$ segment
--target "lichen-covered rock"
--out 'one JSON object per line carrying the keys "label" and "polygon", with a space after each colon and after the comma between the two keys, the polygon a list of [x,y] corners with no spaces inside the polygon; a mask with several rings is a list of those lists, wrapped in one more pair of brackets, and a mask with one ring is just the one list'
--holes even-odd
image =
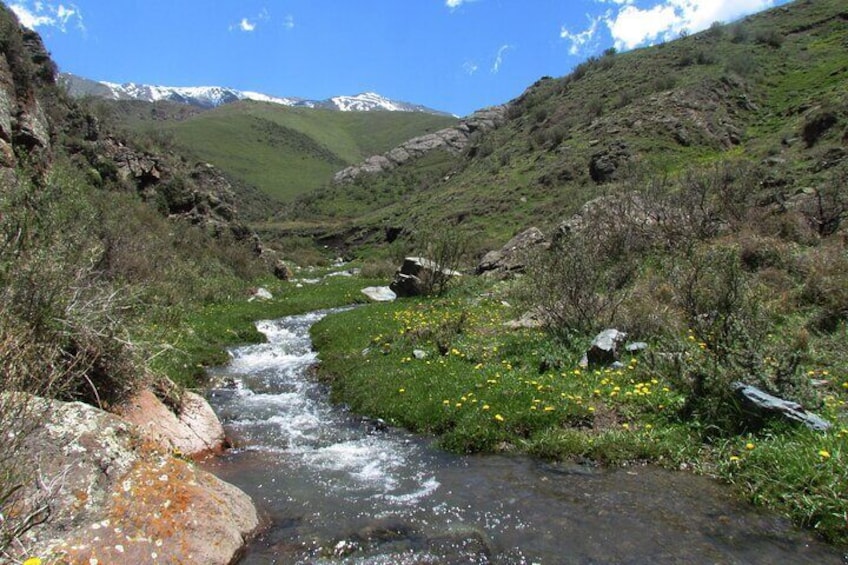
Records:
{"label": "lichen-covered rock", "polygon": [[46,559],[74,563],[182,563],[227,564],[232,562],[258,524],[256,511],[249,497],[234,487],[159,448],[155,442],[146,440],[140,429],[118,417],[81,403],[68,403],[38,399],[36,408],[45,418],[45,424],[28,437],[25,446],[38,480],[32,481],[20,495],[22,501],[32,500],[48,489],[51,507],[50,520],[28,531],[23,541],[29,553]]}
{"label": "lichen-covered rock", "polygon": [[124,420],[137,426],[143,431],[146,437],[155,441],[161,447],[170,452],[177,452],[189,457],[220,451],[225,447],[226,439],[224,430],[219,420],[205,399],[194,393],[186,391],[182,395],[179,412],[175,413],[150,390],[146,389],[139,392],[124,404],[119,410],[119,414]]}

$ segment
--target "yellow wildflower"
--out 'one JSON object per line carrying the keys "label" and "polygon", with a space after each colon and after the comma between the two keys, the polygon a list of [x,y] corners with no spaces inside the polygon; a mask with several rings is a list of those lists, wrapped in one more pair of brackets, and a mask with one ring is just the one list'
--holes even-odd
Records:
{"label": "yellow wildflower", "polygon": [[503,422],[504,421],[504,417],[500,414],[496,414],[494,417],[495,420],[499,422]]}
{"label": "yellow wildflower", "polygon": [[23,565],[40,565],[42,564],[42,560],[38,557],[30,557],[23,562]]}
{"label": "yellow wildflower", "polygon": [[755,449],[755,445],[751,442],[747,442],[744,449],[751,450]]}
{"label": "yellow wildflower", "polygon": [[831,456],[831,454],[826,450],[823,449],[818,452],[819,456],[823,459],[829,459]]}

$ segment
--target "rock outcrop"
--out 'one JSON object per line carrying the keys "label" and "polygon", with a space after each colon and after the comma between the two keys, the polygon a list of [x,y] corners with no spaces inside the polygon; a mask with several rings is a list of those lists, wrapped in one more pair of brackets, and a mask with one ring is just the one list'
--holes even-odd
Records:
{"label": "rock outcrop", "polygon": [[472,135],[476,132],[485,132],[496,128],[505,121],[506,106],[498,106],[480,110],[465,118],[456,126],[446,128],[430,134],[414,138],[383,154],[370,157],[360,164],[343,169],[334,176],[334,182],[340,184],[351,182],[363,174],[375,174],[391,170],[404,163],[421,157],[435,150],[443,150],[457,155],[466,148]]}
{"label": "rock outcrop", "polygon": [[604,149],[592,155],[590,159],[589,168],[589,173],[592,180],[599,184],[609,182],[615,179],[618,169],[633,158],[632,152],[626,143],[621,141],[617,141],[610,144]]}
{"label": "rock outcrop", "polygon": [[39,35],[19,25],[15,16],[1,5],[0,35],[4,38],[3,48],[0,52],[0,169],[0,178],[12,180],[20,158],[24,156],[36,172],[44,172],[51,158],[53,129],[40,99],[40,93],[43,89],[54,85],[56,67],[49,57]]}
{"label": "rock outcrop", "polygon": [[198,563],[225,565],[232,562],[258,524],[257,513],[249,497],[241,491],[163,450],[154,442],[146,440],[143,431],[118,417],[81,403],[68,403],[37,399],[37,408],[46,421],[26,441],[26,448],[32,459],[33,471],[37,476],[19,496],[24,511],[27,501],[46,500],[50,506],[50,519],[27,532],[23,541],[30,554],[51,561],[77,563]]}
{"label": "rock outcrop", "polygon": [[528,258],[534,249],[546,246],[548,242],[543,232],[534,226],[515,236],[500,249],[488,252],[482,259],[476,269],[476,274],[493,274],[502,276],[516,272],[524,272]]}

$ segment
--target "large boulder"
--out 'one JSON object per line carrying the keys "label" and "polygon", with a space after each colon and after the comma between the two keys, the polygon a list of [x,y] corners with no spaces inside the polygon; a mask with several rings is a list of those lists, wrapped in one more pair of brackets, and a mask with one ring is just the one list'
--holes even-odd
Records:
{"label": "large boulder", "polygon": [[206,400],[197,394],[187,391],[183,393],[178,411],[173,411],[150,390],[145,389],[135,395],[119,409],[119,415],[126,421],[137,426],[151,439],[164,449],[191,457],[195,457],[222,451],[226,444],[225,432],[219,420]]}
{"label": "large boulder", "polygon": [[118,417],[85,404],[35,399],[35,407],[45,422],[26,439],[24,447],[33,464],[34,479],[18,494],[19,511],[29,511],[32,504],[50,504],[49,520],[25,532],[22,541],[30,555],[37,555],[51,562],[86,563],[197,563],[226,565],[233,562],[258,524],[257,513],[249,497],[238,489],[163,450],[153,441],[147,440],[142,430]]}
{"label": "large boulder", "polygon": [[605,366],[610,365],[618,360],[620,353],[620,347],[624,344],[627,334],[616,329],[608,329],[601,332],[595,337],[585,355],[583,364],[589,366]]}
{"label": "large boulder", "polygon": [[458,271],[440,267],[435,261],[422,257],[406,257],[402,265],[396,273],[394,278],[389,287],[399,297],[419,296],[425,294],[432,288],[434,279],[446,280],[462,275]]}
{"label": "large boulder", "polygon": [[515,236],[500,249],[491,251],[485,255],[477,266],[476,273],[480,274],[493,273],[503,275],[516,272],[523,272],[526,268],[527,260],[532,250],[547,245],[547,239],[541,230],[535,227],[531,227]]}

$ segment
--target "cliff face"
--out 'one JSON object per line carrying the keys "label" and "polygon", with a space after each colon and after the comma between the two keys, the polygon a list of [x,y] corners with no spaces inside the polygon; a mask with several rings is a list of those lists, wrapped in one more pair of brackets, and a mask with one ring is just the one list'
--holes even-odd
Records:
{"label": "cliff face", "polygon": [[0,7],[0,178],[10,178],[15,167],[22,163],[31,164],[36,170],[43,170],[51,158],[51,148],[54,131],[43,102],[43,94],[48,90],[55,87],[55,65],[50,59],[39,36],[35,33],[19,26],[15,17],[4,6]]}
{"label": "cliff face", "polygon": [[19,25],[14,15],[4,6],[0,5],[0,182],[7,187],[23,172],[37,183],[44,179],[58,154],[67,155],[73,164],[85,171],[95,187],[136,191],[144,200],[155,206],[166,216],[186,220],[203,228],[213,236],[231,235],[236,241],[253,241],[256,254],[262,251],[258,239],[239,218],[231,183],[212,166],[204,163],[192,164],[177,155],[145,150],[131,140],[106,130],[97,118],[67,96],[57,83],[57,69],[38,34]]}

